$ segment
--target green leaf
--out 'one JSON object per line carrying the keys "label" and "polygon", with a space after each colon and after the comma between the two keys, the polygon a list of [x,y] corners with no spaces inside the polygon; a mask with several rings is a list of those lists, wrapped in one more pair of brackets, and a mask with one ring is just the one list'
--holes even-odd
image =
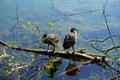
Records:
{"label": "green leaf", "polygon": [[29,23],[28,21],[26,24],[27,27],[30,27],[31,25],[30,21]]}
{"label": "green leaf", "polygon": [[49,28],[54,31],[55,30],[57,29],[54,27]]}
{"label": "green leaf", "polygon": [[50,21],[48,21],[48,25],[51,27],[53,27],[53,23]]}
{"label": "green leaf", "polygon": [[32,29],[35,31],[38,29],[34,26],[32,26]]}

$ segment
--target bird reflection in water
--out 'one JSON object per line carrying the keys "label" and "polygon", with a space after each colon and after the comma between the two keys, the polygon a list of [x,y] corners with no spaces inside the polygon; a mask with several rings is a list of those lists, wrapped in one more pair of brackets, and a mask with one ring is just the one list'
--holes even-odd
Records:
{"label": "bird reflection in water", "polygon": [[75,64],[75,61],[74,61],[74,64],[71,64],[69,59],[69,63],[65,70],[66,74],[66,75],[71,76],[75,76],[80,73],[78,66]]}
{"label": "bird reflection in water", "polygon": [[62,63],[61,58],[57,57],[58,58],[50,58],[47,63],[45,63],[43,67],[44,67],[44,70],[48,76],[48,77],[53,78],[54,77],[54,73],[58,70],[59,70],[59,68]]}

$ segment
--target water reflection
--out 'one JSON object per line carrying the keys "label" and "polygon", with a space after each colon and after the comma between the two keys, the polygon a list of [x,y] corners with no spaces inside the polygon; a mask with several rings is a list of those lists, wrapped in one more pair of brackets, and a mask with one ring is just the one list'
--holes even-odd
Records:
{"label": "water reflection", "polygon": [[[69,63],[65,70],[66,74],[66,75],[70,76],[74,76],[80,73],[80,72],[76,64],[75,65],[75,61],[74,60],[74,64],[70,63],[70,59],[69,62]],[[74,68],[76,69],[73,69]],[[71,70],[72,69],[74,70]]]}
{"label": "water reflection", "polygon": [[[35,55],[35,57],[32,57],[36,59],[29,65],[16,65],[16,67],[13,66],[14,61],[13,60],[17,59],[15,58],[12,60],[11,65],[10,64],[9,66],[10,62],[8,60],[4,59],[4,60],[8,61],[6,64],[4,63],[3,62],[5,61],[1,61],[0,69],[4,75],[3,77],[2,73],[0,77],[3,80],[7,78],[3,78],[4,76],[8,77],[8,79],[13,80],[9,78],[12,78],[12,76],[14,80],[15,79],[20,78],[20,80],[26,80],[31,79],[36,80],[37,77],[37,80],[41,79],[42,80],[52,79],[55,80],[61,80],[61,76],[63,79],[63,77],[67,79],[64,80],[70,80],[69,78],[70,76],[71,80],[75,79],[75,80],[79,78],[79,79],[83,79],[87,78],[85,79],[88,80],[92,78],[90,76],[94,77],[94,79],[92,80],[96,80],[95,79],[95,77],[99,79],[97,80],[104,80],[104,78],[102,78],[98,75],[103,75],[101,76],[107,75],[106,76],[106,78],[109,78],[114,75],[111,75],[110,73],[113,73],[113,71],[117,73],[118,75],[120,72],[118,67],[118,71],[116,67],[113,67],[111,62],[101,62],[94,64],[96,63],[94,63],[87,65],[83,65],[82,64],[83,63],[77,62],[73,62],[69,60],[67,63],[65,61],[67,60],[62,60],[61,58],[57,57],[56,58],[54,57],[48,58],[48,56]],[[59,76],[60,73],[64,71],[65,73],[63,75]],[[10,76],[6,75],[7,72],[7,75],[9,71]],[[18,74],[15,73],[16,69]],[[79,67],[77,66],[81,66],[79,65],[82,65],[83,66]],[[7,68],[3,69],[5,68],[3,67],[9,67]],[[100,73],[95,73],[97,72],[100,71],[98,72]],[[108,73],[110,74],[108,75],[105,74],[109,74]],[[93,76],[96,75],[98,76]],[[8,65],[7,63],[9,63]],[[98,69],[99,67],[99,70]],[[102,71],[103,70],[105,71]]]}
{"label": "water reflection", "polygon": [[45,73],[46,72],[48,76],[48,77],[53,78],[54,77],[54,73],[59,70],[59,68],[62,63],[61,58],[50,58],[48,61],[48,62],[43,65]]}

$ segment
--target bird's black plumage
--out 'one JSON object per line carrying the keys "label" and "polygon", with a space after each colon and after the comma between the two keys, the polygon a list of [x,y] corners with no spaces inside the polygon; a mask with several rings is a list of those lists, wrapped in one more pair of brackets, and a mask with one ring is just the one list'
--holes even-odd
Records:
{"label": "bird's black plumage", "polygon": [[68,49],[72,47],[72,48],[74,52],[74,46],[76,42],[77,35],[76,31],[78,30],[75,28],[71,28],[70,32],[68,32],[65,36],[63,44],[63,48],[66,49]]}

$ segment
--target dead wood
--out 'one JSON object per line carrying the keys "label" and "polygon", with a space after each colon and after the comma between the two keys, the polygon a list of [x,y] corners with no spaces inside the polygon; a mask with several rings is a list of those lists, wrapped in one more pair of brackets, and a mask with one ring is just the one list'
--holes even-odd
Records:
{"label": "dead wood", "polygon": [[104,61],[106,56],[104,55],[100,55],[90,54],[86,52],[82,53],[81,53],[77,51],[76,52],[72,54],[72,52],[70,53],[65,52],[67,51],[54,51],[56,52],[39,49],[27,48],[21,48],[16,46],[10,45],[7,43],[1,40],[0,39],[0,44],[7,47],[12,49],[24,51],[31,52],[38,54],[46,55],[51,56],[61,57],[64,58],[73,60],[77,61],[81,61],[82,59],[86,61],[92,60],[93,61],[99,62],[100,61]]}

